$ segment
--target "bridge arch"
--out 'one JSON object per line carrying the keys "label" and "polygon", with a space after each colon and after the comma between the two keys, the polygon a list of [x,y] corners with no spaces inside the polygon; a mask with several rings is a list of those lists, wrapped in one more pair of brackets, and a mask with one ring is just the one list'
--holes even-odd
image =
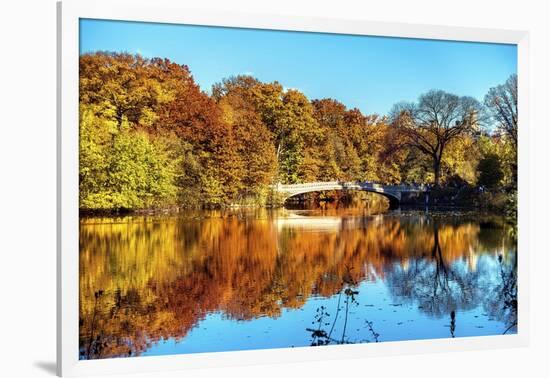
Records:
{"label": "bridge arch", "polygon": [[317,192],[339,190],[344,191],[353,190],[370,192],[382,195],[389,199],[390,205],[390,209],[394,209],[399,208],[402,197],[402,193],[407,192],[421,192],[425,191],[425,187],[405,185],[385,185],[369,182],[344,182],[336,181],[334,182],[319,182],[299,184],[289,184],[285,185],[281,184],[274,185],[274,190],[283,196],[284,201],[298,195],[313,192]]}
{"label": "bridge arch", "polygon": [[[371,193],[375,193],[381,195],[389,200],[389,206],[390,210],[394,210],[400,208],[400,198],[393,194],[380,192],[374,190],[360,189],[345,189],[348,190],[352,190],[363,191]],[[289,199],[297,196],[302,194],[318,192],[331,191],[338,190],[342,191],[342,189],[324,189],[320,190],[311,190],[303,191],[286,196],[284,199],[285,203]]]}

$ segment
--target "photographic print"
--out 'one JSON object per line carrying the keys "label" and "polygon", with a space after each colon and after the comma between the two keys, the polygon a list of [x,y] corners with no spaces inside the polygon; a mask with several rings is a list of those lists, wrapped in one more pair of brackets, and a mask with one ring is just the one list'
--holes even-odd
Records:
{"label": "photographic print", "polygon": [[90,19],[80,18],[79,95],[79,351],[81,360],[280,348],[317,347],[350,344],[457,338],[497,335],[505,338],[518,332],[517,237],[518,63],[517,44],[503,44]]}

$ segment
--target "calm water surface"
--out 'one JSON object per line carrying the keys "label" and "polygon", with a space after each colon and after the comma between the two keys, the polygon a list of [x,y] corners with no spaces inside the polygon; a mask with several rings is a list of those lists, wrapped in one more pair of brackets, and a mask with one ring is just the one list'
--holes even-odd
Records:
{"label": "calm water surface", "polygon": [[516,247],[502,218],[477,214],[396,212],[373,216],[350,210],[313,211],[287,210],[241,210],[226,212],[195,212],[180,216],[141,216],[80,219],[80,359],[102,358],[305,346],[508,334],[517,333]]}

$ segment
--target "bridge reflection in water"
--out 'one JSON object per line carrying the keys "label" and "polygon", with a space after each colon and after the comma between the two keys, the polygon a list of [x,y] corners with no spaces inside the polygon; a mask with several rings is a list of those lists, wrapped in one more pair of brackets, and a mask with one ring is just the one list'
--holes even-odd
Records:
{"label": "bridge reflection in water", "polygon": [[83,359],[299,346],[515,333],[517,313],[515,246],[498,218],[425,216],[417,213],[371,217],[342,216],[320,217],[291,212],[192,212],[185,217],[166,217],[87,218],[80,222],[80,355]]}

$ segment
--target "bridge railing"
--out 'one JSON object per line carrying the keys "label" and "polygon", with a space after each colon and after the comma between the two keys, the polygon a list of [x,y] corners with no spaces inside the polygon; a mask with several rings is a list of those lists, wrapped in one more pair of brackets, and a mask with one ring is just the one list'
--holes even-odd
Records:
{"label": "bridge railing", "polygon": [[363,182],[357,181],[353,182],[333,181],[328,182],[316,182],[293,184],[283,184],[279,183],[272,186],[275,189],[280,191],[297,190],[313,188],[337,188],[339,187],[343,189],[348,188],[353,189],[357,187],[390,191],[427,191],[427,186],[423,184],[418,185],[410,184],[387,185],[368,181]]}

